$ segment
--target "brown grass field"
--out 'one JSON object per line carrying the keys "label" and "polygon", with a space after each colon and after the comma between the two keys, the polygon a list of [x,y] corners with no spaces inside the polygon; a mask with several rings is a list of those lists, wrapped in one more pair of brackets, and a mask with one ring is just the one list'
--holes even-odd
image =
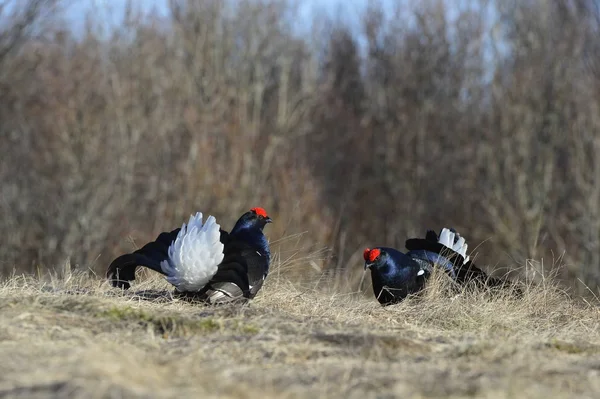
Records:
{"label": "brown grass field", "polygon": [[293,398],[337,397],[350,398],[433,398],[437,397],[530,398],[600,398],[600,311],[596,304],[570,298],[553,284],[547,282],[528,289],[521,298],[465,290],[457,295],[446,295],[439,279],[424,296],[382,309],[370,292],[342,294],[308,284],[293,284],[275,272],[254,301],[244,306],[209,307],[171,299],[169,285],[158,276],[136,281],[129,292],[115,290],[98,277],[68,275],[55,279],[9,278],[0,289],[0,397],[44,398],[53,397],[98,398],[146,397]]}

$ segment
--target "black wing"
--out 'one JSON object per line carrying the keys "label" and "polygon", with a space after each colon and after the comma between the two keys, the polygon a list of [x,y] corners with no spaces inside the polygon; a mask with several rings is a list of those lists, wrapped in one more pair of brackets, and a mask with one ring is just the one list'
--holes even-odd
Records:
{"label": "black wing", "polygon": [[493,277],[491,276],[473,264],[471,260],[465,264],[455,267],[456,277],[456,281],[460,284],[466,284],[472,282],[485,287],[509,287],[513,284],[509,280]]}
{"label": "black wing", "polygon": [[481,269],[475,266],[471,260],[464,265],[464,257],[456,252],[450,249],[437,241],[438,237],[434,231],[428,230],[425,239],[417,238],[407,239],[405,245],[408,250],[425,250],[433,252],[445,257],[454,265],[454,271],[456,274],[456,281],[460,284],[464,284],[472,282],[488,287],[496,287],[510,285],[509,281],[490,276]]}
{"label": "black wing", "polygon": [[231,240],[225,245],[224,258],[219,267],[218,271],[208,284],[209,288],[213,288],[221,283],[232,283],[238,286],[246,298],[253,298],[260,289],[267,273],[268,267],[267,259],[245,242],[238,240]]}
{"label": "black wing", "polygon": [[[428,231],[427,238],[423,239],[419,238],[414,238],[406,240],[405,245],[406,249],[410,251],[415,250],[424,250],[433,252],[445,257],[452,263],[456,266],[464,263],[464,257],[458,253],[445,246],[437,241],[437,237],[434,232],[433,236],[429,234],[433,231]],[[433,238],[435,236],[436,237],[435,241]]]}
{"label": "black wing", "polygon": [[[141,248],[131,253],[122,255],[113,260],[109,266],[106,275],[111,282],[113,286],[126,289],[130,289],[130,281],[135,280],[135,273],[138,266],[143,266],[159,273],[164,274],[160,265],[161,262],[168,259],[168,250],[170,245],[176,238],[181,229],[178,228],[169,232],[162,232],[155,240],[148,243]],[[228,234],[225,230],[220,230],[221,234],[220,241],[225,244],[228,240]]]}

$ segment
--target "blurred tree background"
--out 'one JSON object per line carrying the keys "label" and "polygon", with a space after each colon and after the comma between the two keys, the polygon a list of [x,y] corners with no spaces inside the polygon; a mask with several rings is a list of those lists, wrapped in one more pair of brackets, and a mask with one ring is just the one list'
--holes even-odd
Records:
{"label": "blurred tree background", "polygon": [[479,0],[369,1],[367,7],[333,16],[317,12],[299,22],[299,3],[281,0],[169,0],[167,13],[142,13],[134,0],[126,4],[123,22],[110,30],[91,13],[76,33],[64,17],[69,4],[60,0],[0,0],[0,226],[5,235],[0,246],[1,273],[49,271],[66,263],[102,274],[113,257],[153,239],[159,232],[175,228],[197,209],[216,216],[226,230],[249,207],[264,206],[276,222],[266,230],[284,266],[280,272],[299,277],[326,272],[351,285],[362,275],[362,251],[365,246],[382,245],[402,247],[407,237],[425,234],[425,229],[453,226],[466,236],[479,264],[521,275],[532,269],[546,274],[557,268],[561,280],[581,293],[600,288],[600,1],[594,0]]}

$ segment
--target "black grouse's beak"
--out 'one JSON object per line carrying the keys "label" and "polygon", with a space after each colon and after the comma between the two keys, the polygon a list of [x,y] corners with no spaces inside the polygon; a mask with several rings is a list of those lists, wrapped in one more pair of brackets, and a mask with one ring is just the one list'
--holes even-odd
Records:
{"label": "black grouse's beak", "polygon": [[265,219],[266,224],[267,223],[271,223],[273,222],[271,218],[267,216]]}
{"label": "black grouse's beak", "polygon": [[365,272],[366,270],[371,268],[374,264],[375,263],[365,262],[364,267]]}

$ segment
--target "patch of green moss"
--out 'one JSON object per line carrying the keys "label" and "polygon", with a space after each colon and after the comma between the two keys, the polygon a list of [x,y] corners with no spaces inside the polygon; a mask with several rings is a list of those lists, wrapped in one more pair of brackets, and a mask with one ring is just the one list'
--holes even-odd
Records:
{"label": "patch of green moss", "polygon": [[481,343],[477,343],[473,344],[465,344],[457,345],[453,353],[455,357],[464,357],[479,356],[483,354],[492,349],[492,348],[489,344]]}
{"label": "patch of green moss", "polygon": [[128,322],[135,323],[144,327],[149,327],[153,328],[155,332],[161,335],[165,338],[177,336],[186,336],[200,334],[206,334],[224,330],[241,333],[247,335],[256,335],[260,330],[256,325],[245,323],[238,320],[228,320],[218,319],[214,317],[206,317],[199,319],[191,319],[175,315],[153,314],[147,311],[130,307],[112,307],[96,313],[96,317],[107,319],[114,322]]}
{"label": "patch of green moss", "polygon": [[151,321],[152,317],[151,315],[141,310],[130,307],[116,307],[116,306],[109,309],[98,312],[97,317],[101,317],[117,321],[125,320],[130,321],[138,320],[141,321]]}
{"label": "patch of green moss", "polygon": [[564,352],[571,354],[579,354],[588,352],[590,348],[585,348],[576,344],[568,342],[557,340],[553,340],[548,344],[553,348],[558,350]]}
{"label": "patch of green moss", "polygon": [[96,317],[106,318],[113,321],[122,321],[135,322],[145,326],[152,326],[156,332],[165,336],[177,336],[204,333],[209,333],[221,329],[223,325],[213,318],[206,318],[199,320],[191,320],[183,317],[152,314],[146,311],[129,307],[113,307],[97,313]]}
{"label": "patch of green moss", "polygon": [[251,335],[255,335],[259,333],[261,329],[257,326],[253,324],[248,324],[237,321],[236,322],[233,327],[235,329],[240,332],[244,334]]}
{"label": "patch of green moss", "polygon": [[195,326],[201,330],[208,331],[214,331],[219,330],[223,327],[221,323],[216,320],[212,318],[206,318],[196,321],[191,321],[189,322],[195,325]]}

